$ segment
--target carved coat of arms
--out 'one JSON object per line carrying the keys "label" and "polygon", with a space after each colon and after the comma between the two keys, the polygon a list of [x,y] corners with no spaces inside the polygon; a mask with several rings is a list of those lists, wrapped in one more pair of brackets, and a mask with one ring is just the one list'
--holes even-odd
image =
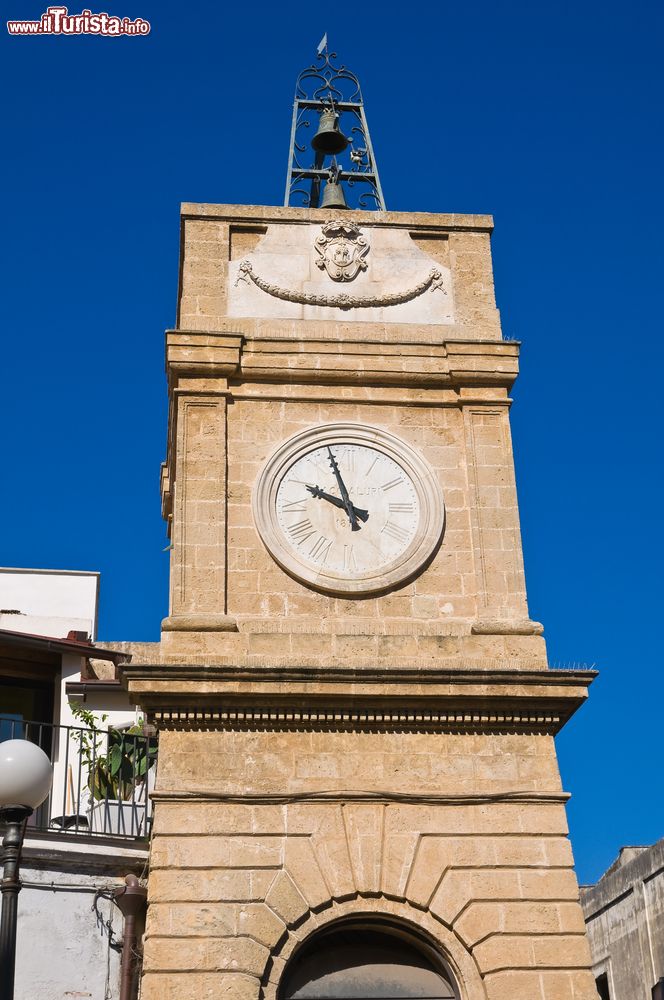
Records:
{"label": "carved coat of arms", "polygon": [[315,264],[322,270],[326,270],[330,278],[335,281],[352,281],[360,271],[365,271],[368,265],[365,259],[369,251],[369,245],[358,227],[352,222],[339,219],[327,223],[323,226],[321,235],[316,238],[314,245],[318,256]]}

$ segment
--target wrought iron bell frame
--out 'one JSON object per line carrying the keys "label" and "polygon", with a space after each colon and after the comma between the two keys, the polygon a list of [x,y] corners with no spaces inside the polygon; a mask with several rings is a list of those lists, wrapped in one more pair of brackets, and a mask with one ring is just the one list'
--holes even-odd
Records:
{"label": "wrought iron bell frame", "polygon": [[[326,49],[318,54],[316,63],[303,70],[297,78],[294,101],[284,206],[297,205],[301,207],[319,207],[323,182],[329,178],[330,167],[325,164],[326,154],[313,150],[306,130],[318,125],[322,111],[332,110],[341,115],[347,115],[352,125],[350,131],[345,123],[342,131],[352,141],[345,153],[349,157],[351,151],[363,153],[361,162],[351,159],[352,167],[340,165],[338,179],[350,188],[360,185],[364,188],[357,198],[357,208],[386,210],[368,126],[358,77],[344,66],[337,65],[337,54]],[[305,161],[308,152],[314,161],[308,166]]]}

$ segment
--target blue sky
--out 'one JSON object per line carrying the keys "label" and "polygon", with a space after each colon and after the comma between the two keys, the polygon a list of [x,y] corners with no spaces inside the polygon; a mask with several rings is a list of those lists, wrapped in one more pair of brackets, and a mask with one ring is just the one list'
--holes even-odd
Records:
{"label": "blue sky", "polygon": [[[120,40],[82,37],[2,38],[4,229],[2,272],[4,279],[2,565],[101,570],[101,638],[155,640],[167,608],[167,543],[159,512],[158,471],[165,450],[166,396],[163,372],[163,330],[174,323],[178,254],[178,213],[180,201],[277,204],[282,201],[294,82],[326,29],[339,56],[360,76],[387,206],[396,210],[493,213],[497,293],[505,334],[524,343],[512,417],[531,614],[545,623],[551,662],[597,664],[601,671],[587,704],[558,739],[564,785],[573,795],[568,811],[580,879],[592,881],[610,864],[620,844],[649,843],[664,835],[661,740],[663,695],[661,644],[661,433],[659,376],[662,363],[662,5],[653,3],[432,3],[290,9],[259,0],[250,5],[113,0],[103,11],[151,21],[150,36]],[[44,7],[25,0],[7,0],[6,18],[38,18]]]}

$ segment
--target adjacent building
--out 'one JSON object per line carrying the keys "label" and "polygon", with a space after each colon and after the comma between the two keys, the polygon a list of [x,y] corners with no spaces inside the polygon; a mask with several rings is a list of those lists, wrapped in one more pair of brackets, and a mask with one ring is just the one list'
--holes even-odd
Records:
{"label": "adjacent building", "polygon": [[623,847],[614,863],[595,884],[581,887],[581,899],[592,956],[593,968],[600,1000],[664,1000],[664,838],[651,846]]}
{"label": "adjacent building", "polygon": [[[129,659],[128,653],[95,645],[99,584],[99,573],[2,568],[0,578],[0,739],[25,738],[37,743],[54,762],[54,778],[50,797],[29,819],[23,851],[15,994],[16,1000],[60,1000],[69,997],[115,1000],[120,996],[120,949],[124,921],[112,898],[128,874],[145,875],[151,816],[149,793],[155,770],[156,743],[136,725],[141,713],[130,703],[118,677],[118,666]],[[111,774],[108,751],[121,748],[125,781]],[[143,761],[150,762],[146,777],[133,773]]]}

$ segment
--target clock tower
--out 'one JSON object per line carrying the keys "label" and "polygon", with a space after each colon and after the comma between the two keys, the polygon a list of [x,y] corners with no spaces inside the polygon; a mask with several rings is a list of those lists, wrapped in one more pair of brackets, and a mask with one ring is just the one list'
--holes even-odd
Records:
{"label": "clock tower", "polygon": [[[339,96],[326,50],[314,69],[330,91],[295,101],[294,135],[302,108],[320,116],[311,169],[291,163],[285,207],[183,204],[177,324],[165,335],[169,397],[168,457],[162,468],[163,509],[171,530],[171,584],[158,661],[124,667],[128,689],[160,731],[142,1000],[237,998],[241,1000],[347,1000],[365,997],[482,1000],[594,1000],[596,996],[567,830],[553,736],[585,699],[592,672],[549,669],[542,627],[528,615],[509,424],[510,390],[517,374],[518,344],[503,340],[493,292],[489,216],[385,212],[360,94]],[[350,169],[339,167],[345,117],[355,114],[364,129]],[[378,210],[346,206],[354,181],[367,184]],[[307,186],[306,207],[291,205],[298,184]]]}

